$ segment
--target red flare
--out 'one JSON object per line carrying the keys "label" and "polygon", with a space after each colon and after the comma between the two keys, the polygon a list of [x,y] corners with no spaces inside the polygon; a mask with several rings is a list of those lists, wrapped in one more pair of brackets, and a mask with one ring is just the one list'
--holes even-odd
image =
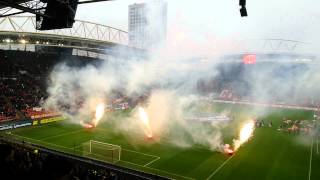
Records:
{"label": "red flare", "polygon": [[231,148],[229,144],[225,144],[224,147],[224,153],[229,155],[233,155],[234,154],[234,150],[232,149]]}

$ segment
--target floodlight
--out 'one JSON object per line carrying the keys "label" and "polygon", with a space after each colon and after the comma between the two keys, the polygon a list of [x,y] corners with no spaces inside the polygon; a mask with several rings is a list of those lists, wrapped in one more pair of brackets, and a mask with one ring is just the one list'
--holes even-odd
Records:
{"label": "floodlight", "polygon": [[245,6],[242,6],[240,9],[241,18],[242,17],[244,17],[248,16],[247,11]]}

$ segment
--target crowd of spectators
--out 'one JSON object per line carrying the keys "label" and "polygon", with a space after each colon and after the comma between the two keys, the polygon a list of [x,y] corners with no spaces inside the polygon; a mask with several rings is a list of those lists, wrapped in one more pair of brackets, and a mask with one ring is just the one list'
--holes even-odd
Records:
{"label": "crowd of spectators", "polygon": [[73,64],[80,65],[89,62],[89,60],[84,58],[76,58],[72,56],[68,57],[64,57],[56,54],[50,54],[30,52],[10,51],[6,51],[0,50],[0,121],[18,120],[22,118],[44,117],[40,113],[50,115],[55,113],[47,111],[41,108],[39,108],[47,97],[46,87],[48,82],[48,77],[52,68],[58,63],[67,59]]}
{"label": "crowd of spectators", "polygon": [[30,108],[37,107],[41,101],[46,96],[45,85],[46,80],[45,79],[46,76],[51,64],[49,60],[40,60],[40,56],[36,54],[28,54],[21,52],[6,52],[2,51],[0,54],[0,70],[1,74],[0,79],[0,87],[1,97],[0,101],[1,107],[1,117],[2,121],[16,119],[18,111],[22,112]]}
{"label": "crowd of spectators", "polygon": [[7,121],[9,121],[15,119],[16,112],[15,111],[15,110],[8,105],[3,96],[0,96],[0,122]]}
{"label": "crowd of spectators", "polygon": [[230,101],[240,101],[258,103],[269,104],[284,105],[293,106],[297,106],[311,108],[315,108],[320,109],[320,102],[319,100],[315,100],[311,98],[306,97],[304,98],[297,98],[295,99],[291,97],[287,96],[282,97],[272,96],[268,96],[268,98],[264,97],[254,96],[242,96],[238,93],[236,89],[230,90],[232,89],[223,89],[219,94],[213,97],[213,98],[221,100]]}

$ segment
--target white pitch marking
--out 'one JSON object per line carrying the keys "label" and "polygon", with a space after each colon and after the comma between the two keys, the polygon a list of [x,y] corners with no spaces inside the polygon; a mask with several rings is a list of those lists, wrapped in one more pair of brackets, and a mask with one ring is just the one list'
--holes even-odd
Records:
{"label": "white pitch marking", "polygon": [[162,170],[153,168],[146,166],[144,166],[134,163],[128,161],[120,160],[121,161],[126,163],[135,165],[141,167],[147,168],[153,170],[154,170],[168,174],[184,178],[184,179],[195,180],[195,179],[188,177],[177,174],[172,173]]}
{"label": "white pitch marking", "polygon": [[126,151],[135,153],[145,155],[143,156],[147,156],[155,158],[159,158],[161,157],[149,154],[143,153],[136,151],[123,148],[120,146],[121,147],[121,151]]}
{"label": "white pitch marking", "polygon": [[312,156],[313,152],[312,154],[313,150],[313,146],[314,140],[312,137],[312,142],[311,146],[310,155],[309,170],[308,179],[309,180],[311,179],[311,175],[312,161]]}
{"label": "white pitch marking", "polygon": [[160,159],[160,157],[158,157],[153,160],[142,166],[144,166],[145,167],[151,164]]}
{"label": "white pitch marking", "polygon": [[234,155],[233,155],[230,157],[219,166],[206,180],[208,180],[214,176],[225,164],[227,164],[228,161],[234,157]]}
{"label": "white pitch marking", "polygon": [[[122,150],[136,153],[148,156],[157,158],[161,158],[158,156],[153,155],[140,152],[128,149],[124,148],[121,147]],[[98,130],[107,132],[109,132],[104,129],[100,128],[99,128],[95,128]]]}
{"label": "white pitch marking", "polygon": [[[162,170],[153,168],[146,166],[144,166],[137,164],[127,161],[121,160],[120,161],[135,165],[137,166],[146,168],[154,170],[168,174],[184,178],[184,179],[195,180],[195,179],[188,177],[172,173]],[[26,139],[37,141],[48,144],[55,146],[56,146],[69,149],[73,150],[74,149],[63,146],[51,143],[50,143],[36,139],[26,137],[14,134],[11,134],[11,135]],[[139,152],[131,150],[127,150],[129,151],[142,154],[145,155],[155,157],[160,159],[160,157]],[[150,161],[149,163],[151,164]],[[95,159],[94,157],[93,159]]]}
{"label": "white pitch marking", "polygon": [[15,134],[11,134],[11,135],[19,137],[23,139],[27,139],[40,142],[46,144],[54,146],[63,148],[73,150],[75,149],[68,147],[60,145],[47,142],[36,139],[26,137]]}
{"label": "white pitch marking", "polygon": [[81,129],[79,130],[77,130],[69,132],[63,133],[56,135],[51,136],[40,139],[38,140],[44,141],[42,140],[46,140],[58,137],[67,135],[77,133],[84,130]]}
{"label": "white pitch marking", "polygon": [[319,154],[319,138],[317,138],[317,154]]}
{"label": "white pitch marking", "polygon": [[122,149],[122,150],[132,152],[139,154],[141,154],[147,156],[153,157],[155,158],[159,158],[161,157],[149,154],[143,153],[136,151],[123,148]]}

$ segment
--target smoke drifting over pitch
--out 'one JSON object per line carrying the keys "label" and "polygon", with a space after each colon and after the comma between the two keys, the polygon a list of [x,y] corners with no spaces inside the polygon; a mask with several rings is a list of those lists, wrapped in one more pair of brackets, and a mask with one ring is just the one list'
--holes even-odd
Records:
{"label": "smoke drifting over pitch", "polygon": [[[279,99],[287,99],[289,95],[297,100],[303,98],[307,94],[314,96],[318,95],[319,89],[317,85],[320,79],[319,71],[311,64],[284,65],[288,67],[284,72],[281,68],[283,64],[275,63],[271,65],[251,65],[244,69],[245,72],[233,72],[235,67],[228,64],[220,65],[220,56],[227,52],[240,51],[242,49],[230,49],[233,39],[223,38],[218,38],[212,33],[208,32],[199,38],[199,34],[195,39],[194,33],[178,25],[170,27],[168,31],[168,38],[166,47],[153,50],[145,60],[134,54],[129,55],[130,59],[112,58],[107,61],[101,61],[99,65],[87,65],[80,67],[73,67],[63,63],[56,66],[50,76],[50,83],[48,89],[49,96],[44,105],[59,111],[76,123],[84,119],[92,119],[96,107],[102,100],[108,103],[108,99],[115,91],[119,91],[131,98],[147,93],[151,93],[143,107],[149,119],[148,125],[154,136],[163,136],[170,135],[170,142],[181,147],[186,147],[196,144],[208,146],[213,150],[221,150],[223,146],[221,129],[225,126],[227,122],[210,123],[209,131],[207,126],[199,124],[195,125],[184,120],[184,114],[203,96],[209,95],[197,92],[197,83],[202,80],[210,84],[211,79],[223,77],[237,77],[228,79],[230,86],[239,89],[252,99],[268,100],[273,101],[275,96]],[[119,133],[128,133],[134,138],[139,138],[144,132],[137,114],[138,109],[134,109],[128,118],[123,121],[119,121],[115,126]],[[279,60],[293,61],[280,56]],[[239,83],[239,78],[245,79],[244,83]],[[243,66],[240,62],[237,66]],[[197,57],[206,57],[205,59]]]}
{"label": "smoke drifting over pitch", "polygon": [[[200,64],[190,64],[189,60],[179,59],[174,59],[168,58],[151,58],[147,60],[127,60],[115,59],[103,62],[98,66],[89,65],[79,68],[74,68],[64,64],[58,64],[51,74],[50,79],[51,84],[48,88],[49,96],[45,103],[46,107],[58,110],[71,119],[75,123],[87,118],[92,119],[94,113],[97,105],[103,100],[108,102],[108,98],[114,91],[119,91],[131,98],[147,93],[152,89],[149,97],[147,101],[144,105],[145,112],[148,116],[149,122],[146,122],[141,126],[141,117],[137,116],[135,112],[140,112],[139,108],[132,111],[131,116],[125,121],[120,121],[116,126],[118,129],[119,133],[127,133],[140,134],[145,131],[150,135],[154,134],[159,137],[163,135],[167,135],[177,127],[186,131],[191,135],[194,142],[181,141],[180,137],[177,133],[172,140],[172,143],[179,143],[179,145],[189,146],[193,143],[198,143],[212,146],[212,149],[216,149],[220,143],[220,133],[208,134],[200,129],[196,129],[188,126],[188,123],[183,120],[186,107],[197,100],[196,87],[197,80],[202,77],[213,68],[205,67]],[[195,70],[195,65],[199,67]],[[148,128],[144,128],[147,123]],[[81,107],[78,106],[81,102]]]}

